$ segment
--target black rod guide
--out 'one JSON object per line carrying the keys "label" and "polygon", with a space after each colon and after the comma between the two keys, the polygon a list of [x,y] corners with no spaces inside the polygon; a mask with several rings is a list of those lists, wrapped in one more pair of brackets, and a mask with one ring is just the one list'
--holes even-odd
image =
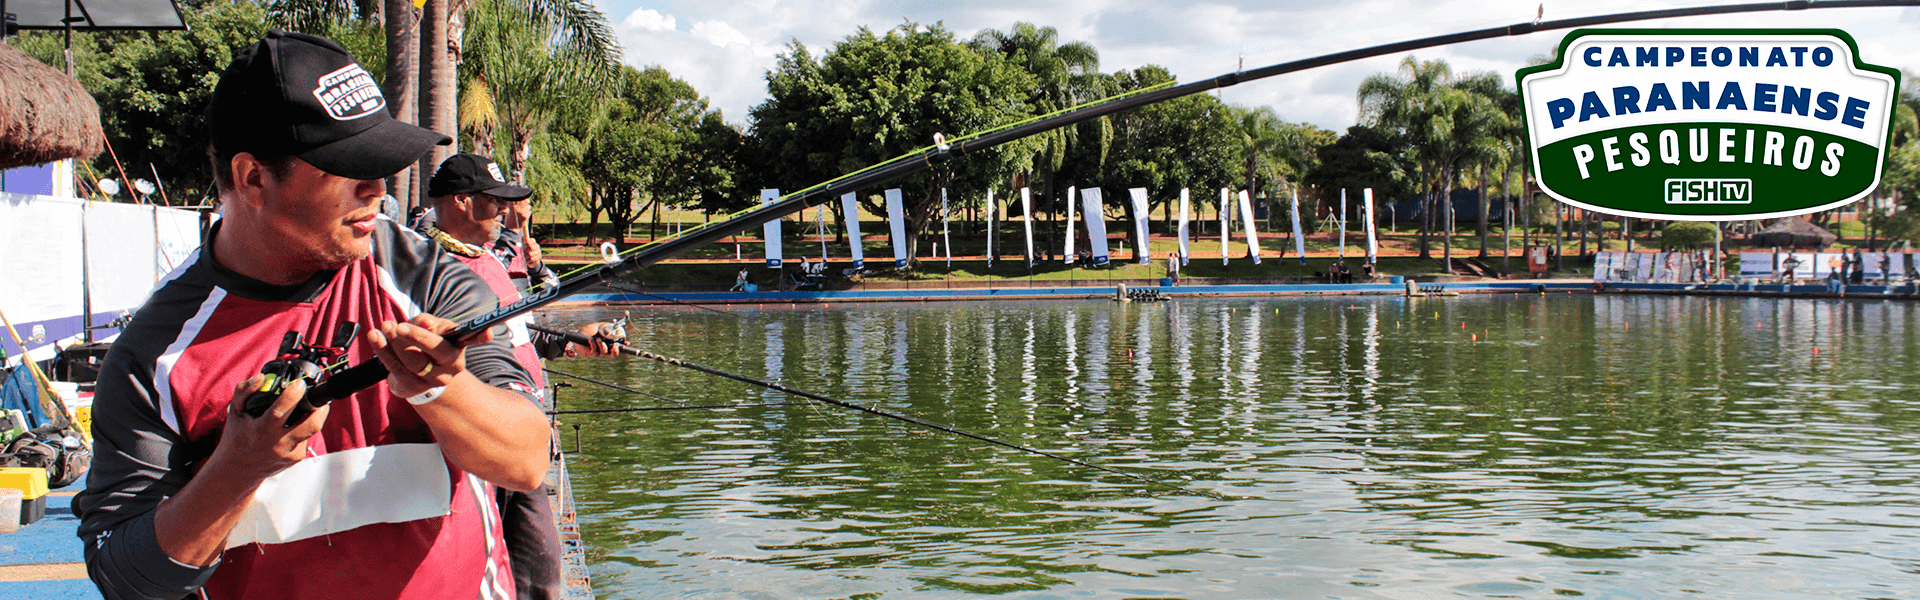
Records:
{"label": "black rod guide", "polygon": [[[1435,36],[1340,52],[1231,73],[1182,85],[1151,88],[1136,93],[1101,100],[1007,126],[944,141],[821,184],[787,194],[777,200],[653,243],[632,249],[626,256],[602,248],[607,262],[552,286],[528,291],[522,299],[464,323],[444,335],[459,340],[612,279],[620,274],[662,261],[741,230],[756,227],[837,197],[930,168],[935,164],[1054,129],[1147,105],[1251,81],[1333,64],[1444,45],[1557,30],[1669,18],[1813,9],[1920,6],[1920,0],[1794,0],[1642,11],[1516,24]],[[384,380],[388,373],[380,361],[369,360],[326,378],[307,392],[307,403],[317,405],[343,398]]]}
{"label": "black rod guide", "polygon": [[[916,425],[922,427],[976,440],[1121,476],[1151,485],[1200,495],[1217,496],[1210,492],[1195,490],[1024,445],[1017,444],[899,413],[865,406],[789,387],[779,383],[754,378],[658,354],[621,343],[611,343],[618,352],[770,389],[831,405],[855,410]],[[593,339],[575,332],[570,332],[529,324],[530,329],[566,338],[575,343],[591,343]]]}

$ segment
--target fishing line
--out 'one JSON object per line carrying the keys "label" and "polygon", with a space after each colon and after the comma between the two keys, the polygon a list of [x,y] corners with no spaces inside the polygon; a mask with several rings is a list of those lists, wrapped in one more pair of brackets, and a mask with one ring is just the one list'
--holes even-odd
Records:
{"label": "fishing line", "polygon": [[[561,371],[548,367],[543,367],[543,370],[549,373],[603,386],[618,390],[641,395],[660,400],[677,404],[683,407],[695,407],[685,402],[610,382],[602,381],[574,374]],[[530,326],[530,328],[548,332],[553,332],[542,327]],[[579,344],[588,342],[575,342]]]}
{"label": "fishing line", "polygon": [[651,294],[613,281],[609,281],[604,284],[611,288],[670,302],[677,304],[743,319],[751,319],[749,316],[689,303],[675,299]]}
{"label": "fishing line", "polygon": [[[792,388],[782,384],[758,379],[642,350],[626,344],[614,343],[612,347],[622,353],[795,395],[818,402],[851,409],[947,433],[1077,465],[1128,478],[1151,485],[1199,495],[1218,496],[1212,493],[1196,490],[1035,448],[1005,441],[911,416],[869,407]],[[529,324],[530,329],[553,335],[563,336],[576,343],[591,343],[591,338],[574,332],[567,332]]]}

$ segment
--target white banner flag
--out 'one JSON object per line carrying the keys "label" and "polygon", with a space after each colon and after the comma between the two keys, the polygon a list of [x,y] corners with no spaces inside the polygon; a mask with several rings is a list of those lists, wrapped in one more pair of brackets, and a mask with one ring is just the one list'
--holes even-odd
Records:
{"label": "white banner flag", "polygon": [[1190,258],[1188,237],[1189,231],[1189,217],[1190,205],[1189,190],[1182,188],[1180,196],[1179,219],[1177,232],[1178,236],[1178,253],[1179,265],[1186,266]]}
{"label": "white banner flag", "polygon": [[1025,252],[1026,262],[1029,269],[1034,265],[1036,254],[1034,250],[1033,227],[1033,219],[1031,209],[1031,199],[1030,188],[1022,187],[1020,193],[1021,205],[1025,235],[1026,248]]}
{"label": "white banner flag", "polygon": [[1337,247],[1338,257],[1340,261],[1344,262],[1345,238],[1348,229],[1347,224],[1348,199],[1347,189],[1341,189],[1340,213],[1337,220],[1338,226]]}
{"label": "white banner flag", "polygon": [[1137,246],[1134,250],[1134,256],[1138,264],[1149,264],[1151,260],[1150,244],[1148,234],[1148,205],[1147,190],[1143,188],[1131,188],[1129,191],[1133,209],[1134,221],[1133,225],[1136,237]]}
{"label": "white banner flag", "polygon": [[1363,193],[1363,226],[1366,230],[1366,259],[1369,264],[1377,263],[1377,244],[1376,237],[1377,221],[1374,211],[1373,192],[1372,188],[1364,188]]}
{"label": "white banner flag", "polygon": [[1074,199],[1077,194],[1077,187],[1070,187],[1065,204],[1067,205],[1067,211],[1065,227],[1065,243],[1062,258],[1063,262],[1070,264],[1075,260],[1075,217],[1076,203]]}
{"label": "white banner flag", "polygon": [[943,187],[941,191],[941,209],[942,225],[943,245],[946,251],[946,266],[950,268],[952,260],[952,250],[950,236],[950,215],[947,189]]}
{"label": "white banner flag", "polygon": [[864,251],[858,213],[859,207],[854,193],[847,193],[840,198],[847,223],[846,228],[851,250],[854,270],[864,269]]}
{"label": "white banner flag", "polygon": [[[781,220],[776,219],[763,224],[763,236],[766,252],[766,267],[776,269],[782,267],[781,224]],[[770,204],[780,196],[779,189],[761,189],[763,205]]]}
{"label": "white banner flag", "polygon": [[987,248],[987,267],[992,268],[996,256],[995,241],[997,237],[997,217],[998,209],[995,203],[994,191],[990,188],[987,192],[986,206],[988,223],[986,244]]}
{"label": "white banner flag", "polygon": [[901,192],[898,188],[889,189],[884,192],[896,269],[903,269],[908,267],[909,261],[909,248],[907,247],[906,230],[907,225]]}
{"label": "white banner flag", "polygon": [[1291,225],[1297,253],[1302,265],[1306,265],[1305,242],[1302,232],[1297,194],[1297,188],[1291,188]]}
{"label": "white banner flag", "polygon": [[1223,266],[1229,264],[1230,256],[1230,229],[1232,211],[1230,207],[1230,191],[1226,188],[1222,188],[1217,209],[1220,221],[1221,241],[1221,257]]}
{"label": "white banner flag", "polygon": [[1097,187],[1081,191],[1083,205],[1082,210],[1089,235],[1089,244],[1092,255],[1092,264],[1096,266],[1107,265],[1110,261],[1104,217],[1102,191]]}
{"label": "white banner flag", "polygon": [[827,225],[827,208],[824,203],[818,206],[817,219],[819,227],[821,254],[821,259],[824,265],[827,257],[827,240],[829,236]]}
{"label": "white banner flag", "polygon": [[1243,222],[1247,239],[1249,255],[1257,266],[1261,260],[1251,201],[1249,192],[1243,190],[1239,195],[1240,212]]}

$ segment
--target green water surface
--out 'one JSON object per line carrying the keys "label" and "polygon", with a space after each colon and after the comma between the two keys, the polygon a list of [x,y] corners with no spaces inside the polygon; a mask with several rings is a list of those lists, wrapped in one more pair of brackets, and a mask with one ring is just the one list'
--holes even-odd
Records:
{"label": "green water surface", "polygon": [[[1795,300],[1526,294],[1435,299],[1357,298],[1185,300],[1154,304],[1066,301],[732,307],[733,316],[678,307],[635,310],[630,328],[635,346],[1176,483],[1193,491],[1172,490],[839,408],[811,404],[563,416],[575,488],[597,594],[603,598],[1371,598],[1497,597],[1910,598],[1920,594],[1920,411],[1916,411],[1915,304],[1887,299]],[[665,365],[628,358],[556,360],[550,366],[693,404],[803,402],[788,396]],[[559,393],[562,410],[673,406],[665,401],[579,382]],[[605,309],[545,313],[548,324],[609,318]]]}

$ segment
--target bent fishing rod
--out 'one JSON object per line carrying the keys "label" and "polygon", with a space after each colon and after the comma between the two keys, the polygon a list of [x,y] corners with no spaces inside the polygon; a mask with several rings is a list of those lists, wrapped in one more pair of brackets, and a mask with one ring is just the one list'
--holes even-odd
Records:
{"label": "bent fishing rod", "polygon": [[[602,246],[603,264],[582,269],[556,285],[528,293],[518,301],[468,321],[443,335],[450,339],[461,340],[636,269],[644,267],[745,230],[750,229],[853,192],[922,171],[952,158],[977,153],[1015,140],[1135,108],[1265,78],[1350,61],[1444,45],[1572,28],[1683,17],[1832,8],[1920,6],[1920,0],[1798,0],[1642,11],[1517,24],[1428,37],[1324,55],[1227,74],[1182,85],[1162,84],[1124,95],[1095,101],[1023,121],[949,140],[936,133],[934,144],[824,183],[790,193],[778,199],[688,231],[623,252],[613,250],[611,244]],[[306,401],[289,419],[302,419],[311,409],[379,383],[387,377],[386,367],[375,359],[332,372],[306,392]],[[271,405],[270,397],[261,408]]]}
{"label": "bent fishing rod", "polygon": [[[952,426],[936,423],[905,414],[870,407],[793,388],[780,383],[759,379],[658,354],[623,343],[612,342],[608,344],[619,353],[655,361],[790,394],[825,404],[854,410],[1004,447],[1037,456],[1063,461],[1071,464],[1121,476],[1150,485],[1196,494],[1214,496],[1211,492],[1196,490],[1028,446],[1005,441]],[[530,324],[528,329],[562,337],[577,344],[592,344],[594,339],[582,334]]]}

